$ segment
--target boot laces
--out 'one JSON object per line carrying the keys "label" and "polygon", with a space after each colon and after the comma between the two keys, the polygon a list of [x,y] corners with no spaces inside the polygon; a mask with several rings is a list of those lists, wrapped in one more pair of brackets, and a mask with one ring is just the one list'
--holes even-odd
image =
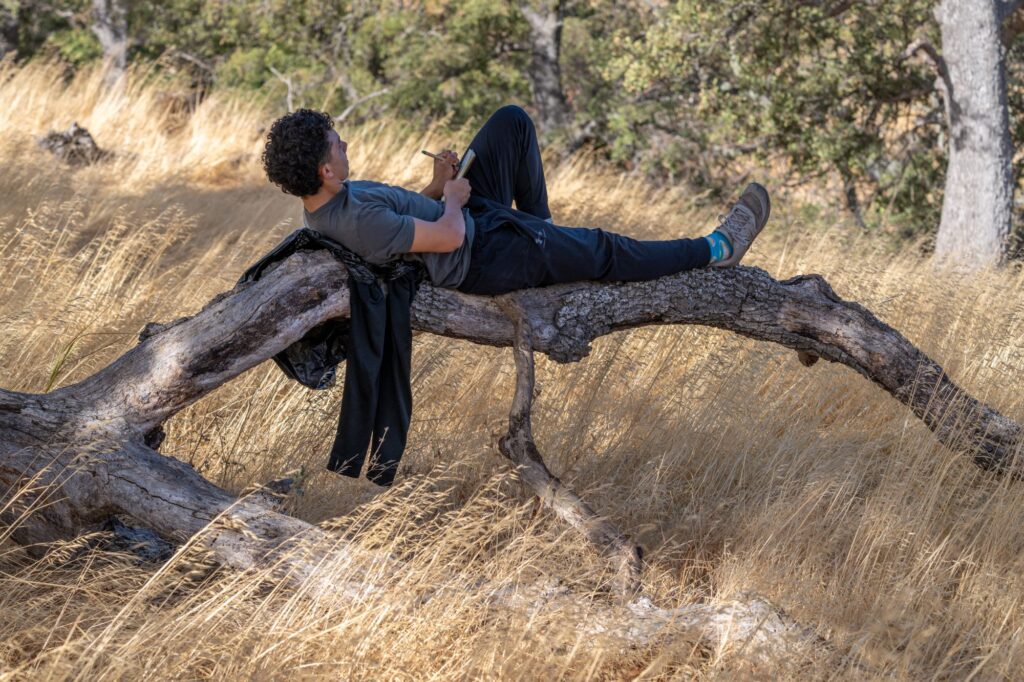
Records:
{"label": "boot laces", "polygon": [[718,218],[720,222],[719,229],[723,229],[731,241],[739,241],[746,242],[747,240],[749,229],[754,223],[755,219],[749,209],[741,209],[738,203],[724,216],[720,214]]}

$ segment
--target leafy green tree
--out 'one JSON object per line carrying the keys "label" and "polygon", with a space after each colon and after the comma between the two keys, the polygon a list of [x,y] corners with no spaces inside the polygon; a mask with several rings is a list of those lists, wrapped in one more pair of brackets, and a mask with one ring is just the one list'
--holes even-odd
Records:
{"label": "leafy green tree", "polygon": [[941,106],[928,69],[905,58],[902,52],[915,39],[936,34],[930,4],[921,0],[889,0],[884,3],[841,0],[762,1],[726,0],[711,5],[693,0],[679,0],[644,22],[645,31],[620,30],[612,40],[616,55],[605,71],[607,80],[622,83],[622,95],[608,118],[612,157],[644,165],[653,173],[685,177],[699,185],[714,185],[723,175],[731,158],[750,153],[764,161],[783,160],[797,179],[805,180],[831,173],[840,178],[846,205],[859,219],[902,214],[909,224],[934,224],[939,205],[936,187],[942,187]]}

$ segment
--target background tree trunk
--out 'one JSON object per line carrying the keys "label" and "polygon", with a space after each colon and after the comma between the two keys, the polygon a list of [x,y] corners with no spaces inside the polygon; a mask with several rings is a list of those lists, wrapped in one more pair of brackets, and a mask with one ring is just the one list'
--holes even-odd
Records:
{"label": "background tree trunk", "polygon": [[570,122],[571,114],[563,91],[560,63],[561,42],[563,23],[563,0],[541,0],[537,2],[523,4],[520,9],[530,28],[528,38],[531,56],[531,63],[528,75],[534,104],[538,112],[537,122],[542,132],[548,133],[561,128]]}
{"label": "background tree trunk", "polygon": [[127,9],[122,0],[92,0],[92,20],[91,29],[103,48],[108,70],[105,79],[108,86],[114,86],[121,82],[127,66],[128,32]]}
{"label": "background tree trunk", "polygon": [[973,269],[999,265],[1004,261],[1012,217],[1013,184],[1011,166],[1012,153],[1009,126],[1003,45],[1001,39],[1002,6],[995,0],[942,0],[936,14],[941,28],[945,87],[944,95],[949,127],[949,154],[941,218],[935,249],[935,262],[960,269]]}

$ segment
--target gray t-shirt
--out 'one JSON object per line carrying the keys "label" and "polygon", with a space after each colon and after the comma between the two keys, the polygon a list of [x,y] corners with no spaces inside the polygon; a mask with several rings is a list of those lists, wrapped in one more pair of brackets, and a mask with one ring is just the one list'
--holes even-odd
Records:
{"label": "gray t-shirt", "polygon": [[435,221],[441,217],[444,209],[441,202],[400,187],[369,181],[345,181],[340,192],[325,204],[313,212],[304,211],[304,221],[309,227],[338,242],[371,263],[382,264],[397,258],[423,261],[431,282],[437,286],[453,288],[459,285],[467,275],[474,232],[474,222],[467,209],[462,210],[467,230],[463,244],[451,253],[409,253],[414,237],[413,217],[428,221]]}

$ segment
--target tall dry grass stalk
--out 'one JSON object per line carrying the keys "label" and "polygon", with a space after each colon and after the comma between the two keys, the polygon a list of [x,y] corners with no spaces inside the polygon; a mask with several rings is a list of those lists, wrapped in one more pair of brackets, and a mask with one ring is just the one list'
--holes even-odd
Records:
{"label": "tall dry grass stalk", "polygon": [[[201,556],[188,547],[164,566],[137,565],[124,556],[90,549],[91,537],[54,549],[39,562],[8,541],[0,547],[0,674],[4,679],[321,678],[543,679],[777,676],[1005,679],[1020,675],[1024,622],[1024,486],[981,473],[963,458],[944,450],[904,408],[844,367],[801,367],[792,352],[706,328],[645,328],[600,339],[589,359],[567,367],[540,360],[535,430],[551,467],[647,548],[646,591],[666,606],[751,590],[763,593],[834,644],[837,655],[750,668],[740,647],[708,652],[682,634],[649,651],[623,651],[579,635],[576,613],[531,620],[490,610],[472,593],[422,602],[422,593],[455,580],[499,586],[558,579],[597,599],[607,570],[586,546],[526,499],[491,446],[491,434],[501,430],[513,389],[509,352],[426,335],[416,338],[413,362],[416,410],[400,481],[390,492],[322,472],[340,401],[340,388],[316,394],[289,382],[269,363],[244,375],[171,420],[164,449],[233,491],[302,465],[314,473],[296,507],[298,516],[408,559],[400,575],[380,576],[392,589],[343,606],[322,595],[285,592],[258,576],[204,571]],[[105,93],[95,72],[64,83],[53,65],[0,71],[0,197],[0,374],[5,388],[40,392],[79,380],[131,347],[142,324],[193,313],[298,223],[298,205],[262,180],[257,161],[262,130],[278,112],[211,97],[182,125],[162,102],[159,84],[136,79],[121,96]],[[890,253],[828,211],[793,206],[780,196],[770,225],[748,260],[780,277],[811,271],[825,274],[841,295],[861,301],[943,363],[970,391],[1015,418],[1024,418],[1024,300],[1019,269],[954,281],[934,274],[914,252]],[[565,224],[594,224],[645,237],[702,234],[714,219],[678,191],[654,190],[576,159],[548,170],[555,216]],[[382,123],[344,131],[355,174],[419,188],[429,171],[418,149],[459,143],[435,129],[407,135]],[[31,136],[66,127],[75,119],[118,156],[111,162],[73,172],[37,149]]]}

